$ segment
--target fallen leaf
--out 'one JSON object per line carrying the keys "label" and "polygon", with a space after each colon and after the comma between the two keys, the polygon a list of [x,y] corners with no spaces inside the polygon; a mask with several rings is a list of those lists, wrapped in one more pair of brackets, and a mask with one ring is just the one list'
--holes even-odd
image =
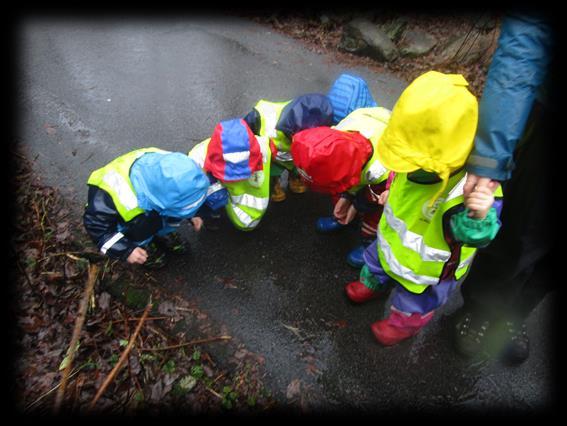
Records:
{"label": "fallen leaf", "polygon": [[306,369],[307,373],[311,375],[317,375],[321,374],[321,372],[314,364],[310,363],[308,365],[307,363]]}
{"label": "fallen leaf", "polygon": [[188,392],[192,390],[195,386],[197,383],[197,379],[190,375],[188,375],[179,380],[179,387],[185,391]]}
{"label": "fallen leaf", "polygon": [[235,358],[240,360],[244,358],[248,353],[249,352],[245,349],[238,349],[234,354],[234,356]]}
{"label": "fallen leaf", "polygon": [[57,126],[47,123],[44,124],[45,131],[46,129],[47,134],[51,136],[57,133]]}
{"label": "fallen leaf", "polygon": [[286,396],[288,399],[292,399],[300,395],[301,389],[301,381],[298,379],[293,379],[287,387]]}
{"label": "fallen leaf", "polygon": [[347,327],[348,326],[348,322],[345,320],[336,320],[338,321],[334,321],[333,324],[334,326],[340,329],[343,329]]}
{"label": "fallen leaf", "polygon": [[161,303],[160,303],[158,307],[158,312],[163,315],[170,316],[175,316],[177,313],[174,302],[169,301],[165,301]]}
{"label": "fallen leaf", "polygon": [[107,311],[108,310],[110,305],[111,296],[108,292],[103,292],[99,295],[98,300],[98,305],[103,311]]}

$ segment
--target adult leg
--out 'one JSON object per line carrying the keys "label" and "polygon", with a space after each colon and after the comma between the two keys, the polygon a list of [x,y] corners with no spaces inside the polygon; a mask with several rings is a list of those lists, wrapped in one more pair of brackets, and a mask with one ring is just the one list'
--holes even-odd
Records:
{"label": "adult leg", "polygon": [[[500,341],[499,346],[505,347],[509,342],[517,342],[522,356],[518,360],[527,358],[529,346],[524,321],[532,310],[543,298],[550,288],[550,275],[543,272],[551,263],[549,259],[552,247],[551,185],[550,166],[551,140],[544,125],[544,112],[537,103],[528,122],[525,133],[515,152],[516,167],[510,180],[503,184],[504,200],[501,218],[502,226],[494,241],[488,247],[479,250],[470,272],[462,285],[463,307],[457,314],[456,333],[457,350],[464,355],[472,356],[482,352],[496,353],[501,349],[488,344]],[[508,337],[504,337],[502,324],[512,324],[508,328]],[[491,333],[499,335],[494,339],[487,338]]]}

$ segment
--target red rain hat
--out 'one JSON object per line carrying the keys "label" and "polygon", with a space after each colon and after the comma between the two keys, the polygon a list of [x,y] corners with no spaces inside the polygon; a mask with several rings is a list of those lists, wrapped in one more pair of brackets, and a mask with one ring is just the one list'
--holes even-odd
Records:
{"label": "red rain hat", "polygon": [[291,146],[292,157],[301,177],[313,191],[328,193],[338,193],[346,191],[359,183],[362,170],[373,151],[370,141],[357,132],[343,131],[328,127],[317,127],[311,129],[307,129],[294,134]]}

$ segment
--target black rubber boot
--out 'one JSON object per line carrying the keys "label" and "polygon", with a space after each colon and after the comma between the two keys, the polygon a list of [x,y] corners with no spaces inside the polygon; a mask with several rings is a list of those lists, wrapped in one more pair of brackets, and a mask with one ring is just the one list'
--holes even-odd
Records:
{"label": "black rubber boot", "polygon": [[462,356],[466,358],[486,358],[489,354],[487,343],[487,334],[491,325],[490,320],[472,312],[466,311],[462,311],[455,319],[453,339],[457,352]]}
{"label": "black rubber boot", "polygon": [[527,325],[521,321],[508,320],[503,322],[501,329],[501,333],[504,345],[500,353],[500,357],[503,362],[510,365],[518,365],[526,361],[529,356],[529,338],[527,332]]}

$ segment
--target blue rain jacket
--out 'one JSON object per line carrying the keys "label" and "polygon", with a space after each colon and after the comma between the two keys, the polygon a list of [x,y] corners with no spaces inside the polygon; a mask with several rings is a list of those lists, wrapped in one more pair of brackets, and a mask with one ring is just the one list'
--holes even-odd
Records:
{"label": "blue rain jacket", "polygon": [[508,16],[503,19],[498,45],[489,68],[483,93],[479,106],[479,122],[474,144],[474,148],[467,162],[466,170],[477,175],[501,181],[509,179],[514,168],[513,154],[517,144],[521,137],[538,91],[546,77],[550,60],[552,38],[550,25],[537,16]]}

